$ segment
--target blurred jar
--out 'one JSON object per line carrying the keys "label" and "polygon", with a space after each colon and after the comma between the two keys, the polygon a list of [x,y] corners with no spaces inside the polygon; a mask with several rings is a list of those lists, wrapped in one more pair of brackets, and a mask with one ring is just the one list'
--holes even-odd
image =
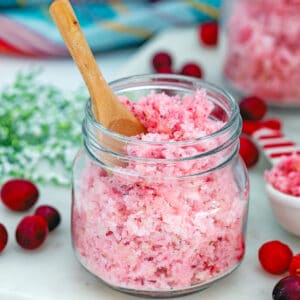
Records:
{"label": "blurred jar", "polygon": [[[181,96],[194,93],[198,89],[205,88],[209,99],[215,106],[211,116],[212,120],[224,122],[224,126],[216,132],[198,139],[175,142],[163,142],[147,141],[119,135],[108,130],[95,121],[90,104],[87,104],[83,126],[84,149],[79,152],[74,162],[73,175],[72,232],[74,249],[80,261],[88,270],[110,286],[119,290],[134,294],[160,297],[185,294],[202,289],[233,271],[240,263],[244,255],[244,237],[247,218],[249,188],[247,171],[238,155],[241,121],[237,105],[233,98],[221,90],[199,80],[173,75],[148,75],[128,78],[113,82],[111,86],[117,95],[127,95],[132,102],[152,92]],[[156,153],[176,153],[183,153],[181,158],[164,158]]]}
{"label": "blurred jar", "polygon": [[227,48],[224,71],[225,76],[230,86],[243,95],[254,94],[263,98],[270,103],[280,105],[300,105],[300,0],[224,0],[222,9],[223,21],[227,35]]}

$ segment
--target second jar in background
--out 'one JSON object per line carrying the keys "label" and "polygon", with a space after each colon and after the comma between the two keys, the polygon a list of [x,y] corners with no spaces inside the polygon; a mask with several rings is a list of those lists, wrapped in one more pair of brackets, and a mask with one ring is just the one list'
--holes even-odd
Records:
{"label": "second jar in background", "polygon": [[274,104],[287,105],[293,104],[300,105],[300,1],[296,0],[239,0],[227,0],[223,2],[223,14],[224,18],[223,23],[226,29],[227,35],[227,49],[226,60],[224,70],[225,76],[231,86],[242,94],[254,94],[263,98],[269,102]]}

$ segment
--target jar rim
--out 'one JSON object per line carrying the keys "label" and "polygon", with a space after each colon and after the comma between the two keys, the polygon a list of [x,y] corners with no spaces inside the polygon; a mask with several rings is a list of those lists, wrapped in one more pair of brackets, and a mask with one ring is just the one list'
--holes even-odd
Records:
{"label": "jar rim", "polygon": [[208,140],[208,139],[215,138],[227,132],[235,123],[239,116],[239,109],[237,103],[232,95],[223,89],[211,83],[201,79],[189,77],[183,75],[171,74],[144,74],[140,75],[136,75],[120,78],[109,83],[110,86],[115,93],[117,90],[117,86],[122,83],[123,84],[129,83],[133,81],[154,80],[169,80],[174,82],[174,86],[180,82],[184,82],[191,85],[196,90],[201,88],[219,93],[227,99],[229,104],[229,118],[221,128],[207,135],[192,139],[177,141],[152,141],[142,140],[135,137],[126,136],[115,132],[105,127],[95,119],[92,109],[90,99],[87,103],[86,108],[86,114],[96,128],[97,129],[116,140],[126,143],[133,143],[143,145],[164,145],[168,146],[177,145],[187,145]]}

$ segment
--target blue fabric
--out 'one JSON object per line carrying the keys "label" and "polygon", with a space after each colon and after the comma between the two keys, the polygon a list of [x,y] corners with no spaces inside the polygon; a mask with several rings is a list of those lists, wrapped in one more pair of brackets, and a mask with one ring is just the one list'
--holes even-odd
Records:
{"label": "blue fabric", "polygon": [[[218,19],[218,10],[221,4],[221,0],[196,0],[174,1],[120,1],[84,1],[76,0],[71,2],[83,30],[91,47],[95,51],[104,50],[136,44],[143,42],[157,32],[166,28],[174,26],[183,26]],[[43,38],[49,45],[49,52],[55,55],[56,47],[51,48],[51,44],[64,49],[64,44],[48,12],[48,6],[51,1],[47,0],[2,0],[0,3],[0,27],[5,28],[1,25],[1,21],[5,23],[6,29],[10,29],[10,35],[0,34],[0,40],[7,40],[8,44],[13,45],[18,37],[19,31],[24,31],[23,36],[32,36],[33,40],[28,42],[34,43],[34,47],[44,52],[43,45],[40,45],[34,37],[36,36],[40,39],[42,44]],[[22,47],[22,43],[17,43],[17,47]]]}

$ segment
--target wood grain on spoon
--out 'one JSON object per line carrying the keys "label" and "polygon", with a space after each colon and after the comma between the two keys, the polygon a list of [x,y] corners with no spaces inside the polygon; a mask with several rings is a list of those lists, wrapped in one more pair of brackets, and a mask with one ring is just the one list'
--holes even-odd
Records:
{"label": "wood grain on spoon", "polygon": [[112,91],[102,75],[90,48],[81,29],[72,7],[68,0],[55,0],[50,7],[50,13],[60,32],[70,53],[78,67],[87,86],[90,94],[93,109],[96,120],[104,126],[115,132],[128,136],[131,136],[146,132],[145,128],[133,114],[119,101],[117,97]]}

